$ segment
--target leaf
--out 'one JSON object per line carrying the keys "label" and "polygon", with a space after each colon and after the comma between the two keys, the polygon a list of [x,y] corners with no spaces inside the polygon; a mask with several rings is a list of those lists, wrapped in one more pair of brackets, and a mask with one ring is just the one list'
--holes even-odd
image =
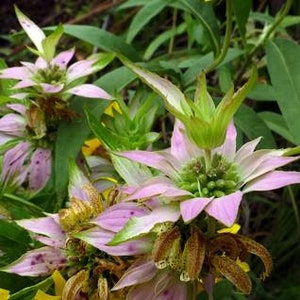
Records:
{"label": "leaf", "polygon": [[[99,28],[93,26],[83,25],[64,25],[64,32],[67,34],[89,43],[105,51],[112,52],[119,52],[129,58],[133,60],[139,60],[140,56],[132,46],[128,44],[120,37],[113,35],[113,34]],[[46,29],[52,30],[56,27],[50,27]]]}
{"label": "leaf", "polygon": [[269,129],[264,122],[255,111],[246,105],[242,105],[237,112],[234,119],[236,123],[242,130],[250,140],[261,136],[263,137],[259,145],[259,148],[276,148],[276,144],[274,139]]}
{"label": "leaf", "polygon": [[267,65],[271,80],[276,96],[277,101],[288,128],[293,137],[293,141],[297,144],[300,144],[300,120],[299,116],[300,108],[300,59],[294,59],[300,56],[300,46],[293,42],[281,39],[278,39],[273,42],[269,41],[267,45]]}
{"label": "leaf", "polygon": [[273,86],[272,86],[269,84],[263,84],[257,83],[252,89],[248,95],[248,98],[253,99],[259,101],[275,101],[276,97],[276,95]]}
{"label": "leaf", "polygon": [[220,41],[219,36],[220,38],[219,28],[217,22],[217,20],[214,14],[213,5],[210,3],[201,3],[200,1],[194,0],[179,0],[179,2],[183,4],[188,10],[190,12],[196,16],[197,18],[201,23],[204,28],[207,32],[209,36],[211,41],[212,49],[213,49],[215,54],[219,54],[220,50]]}
{"label": "leaf", "polygon": [[151,42],[147,48],[146,47],[145,53],[143,58],[146,60],[149,60],[153,55],[156,50],[164,43],[168,40],[177,35],[183,34],[186,30],[186,23],[183,23],[178,26],[179,27],[173,28],[172,28],[169,30],[165,31],[159,35]]}
{"label": "leaf", "polygon": [[250,12],[252,4],[252,0],[242,0],[244,1],[237,0],[233,0],[233,7],[235,14],[236,22],[241,36],[244,41],[245,42],[246,42],[245,38],[246,30],[246,26],[247,22]]}
{"label": "leaf", "polygon": [[39,289],[40,290],[47,291],[53,283],[53,281],[51,277],[48,278],[32,286],[25,288],[18,292],[10,296],[9,300],[32,300]]}
{"label": "leaf", "polygon": [[292,143],[296,144],[293,140],[293,137],[289,131],[286,124],[285,120],[284,120],[282,115],[272,112],[267,111],[265,112],[258,113],[258,116],[264,120],[264,121],[270,129],[283,137]]}
{"label": "leaf", "polygon": [[126,40],[127,43],[131,43],[134,38],[143,28],[150,20],[158,14],[169,4],[170,0],[163,0],[165,1],[157,0],[153,0],[148,2],[147,3],[147,4],[140,9],[133,19],[128,30],[128,32]]}

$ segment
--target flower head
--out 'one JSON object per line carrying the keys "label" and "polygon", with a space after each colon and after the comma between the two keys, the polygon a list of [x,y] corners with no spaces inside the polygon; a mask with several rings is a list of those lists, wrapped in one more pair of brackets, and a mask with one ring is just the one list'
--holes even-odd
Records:
{"label": "flower head", "polygon": [[203,211],[227,226],[231,226],[237,218],[238,210],[243,194],[253,191],[262,191],[276,189],[291,184],[300,183],[300,173],[291,171],[275,171],[276,168],[283,166],[299,158],[297,157],[284,157],[285,150],[262,150],[254,151],[260,139],[248,142],[236,152],[236,131],[233,124],[229,125],[224,143],[219,147],[209,151],[203,150],[190,141],[186,134],[183,124],[177,121],[172,136],[170,149],[156,152],[142,151],[130,151],[119,153],[123,156],[159,170],[160,174],[141,185],[127,188],[128,195],[127,200],[146,198],[157,196],[165,203],[176,201],[180,203],[180,211],[184,221],[189,222],[195,218]]}

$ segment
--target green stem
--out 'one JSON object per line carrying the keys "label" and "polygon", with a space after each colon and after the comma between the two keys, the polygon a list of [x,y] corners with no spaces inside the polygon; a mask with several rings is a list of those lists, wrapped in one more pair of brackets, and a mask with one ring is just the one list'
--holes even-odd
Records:
{"label": "green stem", "polygon": [[215,235],[216,229],[216,220],[213,218],[209,216],[208,217],[208,226],[207,233],[208,237],[213,237]]}
{"label": "green stem", "polygon": [[211,160],[212,160],[211,154],[212,154],[210,149],[204,149],[204,156],[206,165],[205,168],[206,166],[206,171],[210,168],[211,164]]}
{"label": "green stem", "polygon": [[[176,31],[176,27],[177,17],[177,13],[178,11],[176,7],[173,12],[172,21],[172,29],[175,33]],[[170,39],[168,50],[168,54],[171,54],[173,52],[174,42],[174,36],[176,35],[172,35],[172,37]]]}
{"label": "green stem", "polygon": [[294,194],[290,185],[289,187],[288,185],[287,190],[291,200],[292,205],[295,215],[297,225],[298,229],[299,233],[300,231],[300,221],[299,212],[296,199],[295,198]]}
{"label": "green stem", "polygon": [[232,27],[232,0],[226,0],[226,28],[223,45],[219,55],[217,56],[211,65],[207,68],[206,73],[207,73],[215,69],[224,59],[227,53],[230,43],[231,39]]}
{"label": "green stem", "polygon": [[244,64],[238,73],[237,78],[242,78],[242,74],[244,73],[252,59],[254,55],[258,50],[266,41],[282,21],[289,11],[292,4],[292,0],[287,0],[286,4],[284,6],[278,13],[275,22],[268,29],[265,34],[255,46],[251,50],[248,54]]}

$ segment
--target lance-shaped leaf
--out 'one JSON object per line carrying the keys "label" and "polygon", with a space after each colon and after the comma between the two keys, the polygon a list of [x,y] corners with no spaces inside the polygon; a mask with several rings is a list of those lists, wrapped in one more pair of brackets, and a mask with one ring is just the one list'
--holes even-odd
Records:
{"label": "lance-shaped leaf", "polygon": [[127,59],[123,55],[118,54],[119,59],[131,70],[140,77],[140,79],[144,82],[151,88],[155,91],[165,100],[166,105],[167,109],[181,120],[184,116],[191,116],[192,112],[190,107],[186,99],[184,94],[173,84],[169,81],[141,67],[134,64]]}
{"label": "lance-shaped leaf", "polygon": [[155,209],[148,215],[141,217],[134,217],[129,220],[123,229],[116,234],[112,240],[107,244],[112,246],[129,240],[145,234],[149,233],[156,224],[158,224],[170,221],[171,222],[176,222],[180,216],[179,206],[176,202],[175,204],[166,205]]}
{"label": "lance-shaped leaf", "polygon": [[37,49],[40,53],[43,53],[43,49],[42,42],[45,37],[46,37],[42,30],[32,21],[26,16],[15,6],[15,11],[18,19],[22,27]]}

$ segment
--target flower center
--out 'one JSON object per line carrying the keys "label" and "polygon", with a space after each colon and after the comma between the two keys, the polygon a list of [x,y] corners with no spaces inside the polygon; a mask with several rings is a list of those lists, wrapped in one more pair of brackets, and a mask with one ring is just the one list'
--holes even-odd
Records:
{"label": "flower center", "polygon": [[232,193],[236,191],[239,183],[240,182],[236,166],[234,164],[230,163],[222,156],[218,154],[215,154],[212,159],[211,164],[207,165],[204,157],[198,157],[193,159],[184,166],[180,172],[180,181],[177,182],[179,188],[184,189],[192,193],[196,197],[221,197]]}
{"label": "flower center", "polygon": [[36,75],[35,76],[36,81],[40,82],[41,83],[55,84],[58,83],[64,83],[66,79],[66,74],[65,70],[63,70],[57,65],[49,65],[47,68],[39,69]]}

